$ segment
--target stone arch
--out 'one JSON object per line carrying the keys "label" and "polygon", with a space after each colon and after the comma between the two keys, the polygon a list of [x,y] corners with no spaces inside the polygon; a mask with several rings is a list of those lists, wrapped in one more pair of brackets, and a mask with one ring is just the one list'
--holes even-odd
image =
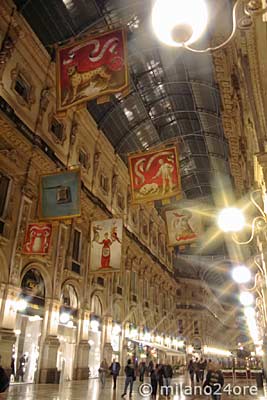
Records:
{"label": "stone arch", "polygon": [[137,311],[136,307],[131,307],[130,310],[128,317],[129,322],[135,325],[136,326],[137,326],[139,321],[138,320],[137,315]]}
{"label": "stone arch", "polygon": [[119,300],[115,300],[113,304],[113,320],[114,320],[121,323],[124,319],[123,306],[122,302]]}
{"label": "stone arch", "polygon": [[1,249],[0,250],[0,282],[7,283],[8,281],[9,273],[7,260],[5,255]]}
{"label": "stone arch", "polygon": [[78,282],[73,279],[66,279],[62,284],[61,288],[61,292],[62,292],[65,285],[69,285],[73,287],[76,293],[78,306],[78,310],[80,308],[82,303],[83,303],[82,299],[81,290]]}
{"label": "stone arch", "polygon": [[[91,306],[91,312],[96,315],[102,318],[104,310],[103,306],[104,304],[102,296],[102,292],[98,291],[94,291],[91,296],[91,303],[90,308]],[[100,311],[100,316],[99,314]]]}
{"label": "stone arch", "polygon": [[52,298],[52,283],[50,275],[44,265],[38,261],[36,262],[33,261],[29,263],[22,269],[20,283],[21,285],[22,281],[22,280],[25,275],[29,270],[34,269],[38,271],[41,275],[44,281],[45,287],[45,296],[48,298]]}

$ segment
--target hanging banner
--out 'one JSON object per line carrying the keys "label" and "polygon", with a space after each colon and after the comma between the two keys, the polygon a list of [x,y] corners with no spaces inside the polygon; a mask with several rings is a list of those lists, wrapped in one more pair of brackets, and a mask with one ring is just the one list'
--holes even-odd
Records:
{"label": "hanging banner", "polygon": [[59,219],[72,218],[80,215],[80,185],[81,187],[80,172],[79,168],[78,169],[55,173],[41,176],[40,180],[39,201],[39,215],[40,219]]}
{"label": "hanging banner", "polygon": [[52,224],[46,223],[31,223],[27,225],[26,233],[24,243],[22,251],[23,254],[34,254],[45,255],[49,253],[50,243],[52,231]]}
{"label": "hanging banner", "polygon": [[122,243],[123,222],[122,219],[108,219],[110,220],[99,221],[93,222],[91,226],[91,242],[90,265],[90,272],[116,272],[120,271],[121,265]]}
{"label": "hanging banner", "polygon": [[165,212],[166,220],[168,235],[168,241],[170,246],[177,246],[181,245],[190,244],[198,240],[202,233],[202,218],[200,214],[197,209],[189,209],[176,208],[178,209],[169,210]]}
{"label": "hanging banner", "polygon": [[126,32],[122,29],[110,31],[100,35],[88,37],[86,40],[69,44],[65,46],[57,48],[57,104],[58,110],[66,109],[76,104],[85,102],[100,97],[124,91],[128,86],[128,73],[127,48]]}
{"label": "hanging banner", "polygon": [[169,147],[160,150],[133,154],[128,157],[130,173],[131,183],[132,199],[133,203],[141,203],[164,199],[179,195],[181,191],[180,174],[176,147]]}

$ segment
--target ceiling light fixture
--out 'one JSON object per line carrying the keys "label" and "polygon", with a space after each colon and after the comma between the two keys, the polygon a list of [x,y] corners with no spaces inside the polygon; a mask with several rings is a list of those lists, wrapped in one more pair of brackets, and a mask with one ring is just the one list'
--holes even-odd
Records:
{"label": "ceiling light fixture", "polygon": [[[194,52],[203,53],[218,50],[227,45],[232,40],[235,35],[237,28],[244,29],[250,28],[253,23],[253,18],[267,13],[267,7],[263,8],[262,0],[237,0],[233,8],[232,14],[233,22],[232,32],[225,41],[217,46],[199,50],[191,47],[193,43],[197,42],[204,33],[208,24],[208,10],[205,0],[156,0],[152,12],[152,25],[155,33],[159,40],[170,46],[177,47],[182,47]],[[237,11],[242,7],[243,11],[243,16],[237,21]]]}
{"label": "ceiling light fixture", "polygon": [[239,284],[243,284],[248,283],[251,279],[251,273],[249,269],[245,266],[241,265],[234,268],[232,272],[232,276],[235,282],[236,282]]}
{"label": "ceiling light fixture", "polygon": [[240,209],[233,207],[227,207],[220,211],[217,220],[218,225],[221,230],[226,233],[229,232],[236,232],[240,231],[244,228],[245,224],[245,218],[243,213]]}

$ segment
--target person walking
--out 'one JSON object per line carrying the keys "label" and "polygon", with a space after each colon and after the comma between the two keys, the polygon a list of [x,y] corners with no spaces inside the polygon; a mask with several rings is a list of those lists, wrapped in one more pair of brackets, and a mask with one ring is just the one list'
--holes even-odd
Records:
{"label": "person walking", "polygon": [[102,360],[102,361],[100,365],[99,371],[99,375],[102,386],[103,388],[105,385],[107,372],[108,370],[108,365],[106,359]]}
{"label": "person walking", "polygon": [[155,400],[157,395],[158,381],[158,372],[159,366],[157,363],[155,369],[153,364],[152,362],[152,366],[150,363],[150,378],[152,391],[151,395],[153,400],[154,399]]}
{"label": "person walking", "polygon": [[1,393],[3,393],[8,389],[10,381],[8,376],[6,372],[2,366],[2,362],[1,361],[2,357],[0,355],[0,400],[1,398]]}
{"label": "person walking", "polygon": [[141,362],[139,366],[139,378],[141,383],[145,382],[144,381],[144,377],[146,369],[146,365],[145,362]]}
{"label": "person walking", "polygon": [[207,364],[205,360],[202,358],[201,357],[199,364],[199,378],[202,383],[204,380],[204,372],[206,368]]}
{"label": "person walking", "polygon": [[205,392],[208,394],[211,393],[211,399],[214,400],[220,400],[221,398],[221,394],[222,388],[224,384],[224,378],[222,372],[219,367],[215,364],[211,364],[208,372],[206,378],[205,382],[203,386],[204,390],[208,387],[210,388],[209,393]]}
{"label": "person walking", "polygon": [[191,359],[189,362],[188,367],[187,367],[189,374],[192,387],[194,384],[194,376],[195,372],[193,360]]}
{"label": "person walking", "polygon": [[200,366],[199,364],[199,360],[197,357],[196,359],[193,365],[194,365],[194,370],[196,378],[196,382],[199,383],[200,381],[199,370]]}
{"label": "person walking", "polygon": [[119,362],[117,362],[114,358],[113,360],[110,367],[109,368],[111,372],[111,374],[113,378],[113,390],[117,389],[116,388],[117,377],[118,377],[121,367]]}
{"label": "person walking", "polygon": [[163,380],[165,388],[165,393],[163,393],[164,395],[168,397],[170,396],[171,388],[171,382],[173,375],[173,370],[170,364],[168,364],[163,366]]}
{"label": "person walking", "polygon": [[132,396],[133,386],[133,382],[134,382],[136,378],[135,375],[135,370],[131,360],[128,360],[127,365],[125,368],[125,376],[126,374],[125,382],[124,391],[121,397],[123,398],[126,396],[128,387],[130,384],[130,399]]}

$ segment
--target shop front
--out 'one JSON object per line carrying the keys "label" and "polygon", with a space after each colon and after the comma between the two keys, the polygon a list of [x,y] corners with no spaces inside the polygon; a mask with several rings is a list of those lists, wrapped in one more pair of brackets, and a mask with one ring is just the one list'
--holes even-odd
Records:
{"label": "shop front", "polygon": [[74,287],[69,284],[65,284],[62,290],[61,299],[61,305],[60,310],[58,330],[58,334],[59,346],[57,356],[57,369],[60,375],[59,380],[60,382],[69,381],[74,378],[74,367],[77,338],[78,316],[78,299],[77,294]]}
{"label": "shop front", "polygon": [[102,303],[98,294],[93,294],[91,300],[91,315],[90,319],[88,340],[89,350],[89,375],[92,379],[98,377],[99,373],[99,369],[101,361],[102,349],[103,322],[102,320],[103,308]]}
{"label": "shop front", "polygon": [[13,346],[11,364],[12,375],[11,376],[11,382],[22,383],[35,383],[37,379],[37,373],[40,348],[40,339],[42,331],[44,313],[45,297],[45,288],[44,281],[40,272],[36,269],[33,268],[26,272],[22,279],[21,288],[21,292],[17,304],[17,310],[16,323],[14,332],[16,336],[16,340]]}
{"label": "shop front", "polygon": [[118,361],[120,360],[120,353],[121,339],[121,335],[122,329],[121,324],[114,321],[113,322],[111,332],[111,336],[112,356],[112,360],[115,359]]}
{"label": "shop front", "polygon": [[89,358],[89,374],[91,378],[95,378],[99,375],[98,371],[100,366],[101,360],[101,340],[102,334],[101,321],[100,317],[96,316],[92,316],[94,317],[91,317],[89,333],[89,340],[88,342],[90,347]]}

